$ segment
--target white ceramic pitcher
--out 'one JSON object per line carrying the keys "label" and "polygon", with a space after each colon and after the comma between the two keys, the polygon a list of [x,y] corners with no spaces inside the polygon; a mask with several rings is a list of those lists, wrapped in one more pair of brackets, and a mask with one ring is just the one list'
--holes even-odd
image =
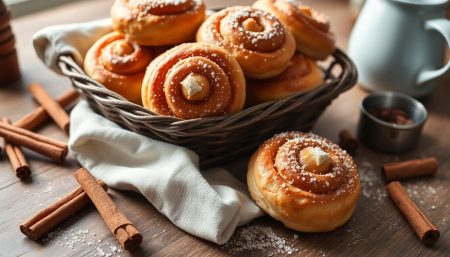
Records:
{"label": "white ceramic pitcher", "polygon": [[358,68],[360,85],[371,91],[398,91],[416,97],[425,96],[433,91],[439,79],[445,76],[450,76],[450,63],[444,64],[446,47],[450,44],[450,22],[446,17],[446,10],[449,0],[367,0],[355,25],[349,43],[349,54]]}

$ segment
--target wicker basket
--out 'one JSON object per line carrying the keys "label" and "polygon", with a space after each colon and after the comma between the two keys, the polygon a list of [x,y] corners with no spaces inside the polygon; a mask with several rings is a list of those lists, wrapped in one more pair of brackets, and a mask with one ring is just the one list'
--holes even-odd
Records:
{"label": "wicker basket", "polygon": [[329,59],[324,68],[326,79],[324,85],[312,91],[292,96],[280,101],[264,103],[244,110],[232,116],[227,116],[184,120],[174,117],[160,116],[140,106],[127,101],[119,95],[107,89],[102,85],[87,76],[71,56],[61,56],[59,63],[62,72],[71,79],[73,85],[89,103],[92,108],[107,118],[127,129],[149,137],[190,148],[200,156],[200,165],[204,168],[219,164],[223,161],[238,157],[245,153],[255,149],[261,142],[270,137],[275,133],[288,130],[295,130],[306,131],[310,130],[317,119],[328,105],[341,93],[349,89],[356,83],[357,75],[356,68],[350,59],[341,51],[337,50]]}

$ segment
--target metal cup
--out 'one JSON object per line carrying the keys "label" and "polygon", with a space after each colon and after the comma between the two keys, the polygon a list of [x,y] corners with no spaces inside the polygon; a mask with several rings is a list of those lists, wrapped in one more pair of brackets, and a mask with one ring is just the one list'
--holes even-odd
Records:
{"label": "metal cup", "polygon": [[[360,117],[358,129],[358,138],[363,144],[376,150],[387,153],[403,153],[416,147],[420,138],[423,126],[427,118],[427,112],[425,107],[417,100],[401,93],[387,92],[380,92],[368,95],[362,102],[360,108]],[[402,110],[413,120],[413,124],[409,125],[400,125],[384,121],[369,113],[370,108],[385,108]]]}

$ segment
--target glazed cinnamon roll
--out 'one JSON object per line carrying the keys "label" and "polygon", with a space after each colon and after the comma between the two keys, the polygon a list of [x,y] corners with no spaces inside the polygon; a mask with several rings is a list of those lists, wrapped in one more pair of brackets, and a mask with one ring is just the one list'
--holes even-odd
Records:
{"label": "glazed cinnamon roll", "polygon": [[254,8],[264,10],[275,15],[287,29],[291,31],[295,38],[296,42],[296,50],[313,58],[322,60],[335,51],[335,41],[333,33],[330,30],[330,24],[326,17],[309,7],[301,4],[299,1],[293,0],[258,0],[253,5]]}
{"label": "glazed cinnamon roll", "polygon": [[245,80],[242,70],[236,60],[222,48],[207,43],[186,43],[173,48],[162,54],[149,65],[142,87],[143,106],[160,115],[174,116],[184,119],[190,119],[231,114],[238,112],[243,108],[245,101]]}
{"label": "glazed cinnamon roll", "polygon": [[360,194],[360,183],[356,166],[351,157],[336,145],[328,140],[313,134],[308,134],[297,132],[289,132],[277,135],[262,144],[249,162],[247,178],[248,186],[252,197],[261,208],[274,218],[280,221],[286,226],[292,229],[303,232],[322,232],[334,230],[348,221],[354,210]]}
{"label": "glazed cinnamon roll", "polygon": [[84,64],[84,69],[87,74],[94,79],[102,84],[109,89],[121,95],[131,102],[141,104],[141,87],[147,66],[158,53],[158,50],[142,47],[134,43],[127,41],[123,35],[115,32],[106,35],[99,39],[88,51],[85,57]]}
{"label": "glazed cinnamon roll", "polygon": [[190,41],[195,39],[195,33],[205,17],[205,6],[202,0],[148,0],[144,1],[132,0],[116,0],[113,5],[111,11],[111,18],[113,27],[115,30],[125,34],[129,40],[136,42],[141,45],[154,46],[173,45]]}
{"label": "glazed cinnamon roll", "polygon": [[288,96],[313,90],[323,84],[324,80],[324,73],[318,66],[315,61],[298,53],[291,58],[288,68],[281,74],[274,78],[263,80],[247,80],[247,98],[246,102],[247,106],[251,106],[259,104],[263,102],[278,100],[288,97]]}
{"label": "glazed cinnamon roll", "polygon": [[237,6],[225,9],[209,17],[202,25],[198,31],[196,37],[198,42],[205,42],[214,44],[223,47],[234,56],[241,66],[246,76],[252,78],[258,79],[269,78],[279,75],[287,66],[290,59],[293,55],[295,51],[295,41],[291,33],[287,30],[283,26],[276,17],[264,11],[255,9],[248,7]]}

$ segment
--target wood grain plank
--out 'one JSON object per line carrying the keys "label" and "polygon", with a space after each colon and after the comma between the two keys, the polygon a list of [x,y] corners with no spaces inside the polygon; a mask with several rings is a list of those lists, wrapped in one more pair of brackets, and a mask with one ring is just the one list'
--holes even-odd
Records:
{"label": "wood grain plank", "polygon": [[[252,222],[249,226],[262,225],[270,228],[290,245],[297,249],[296,255],[303,256],[446,256],[450,251],[450,199],[449,195],[450,175],[450,111],[448,100],[450,94],[450,77],[437,90],[432,96],[424,100],[430,116],[418,149],[402,155],[389,156],[362,147],[355,158],[361,175],[363,191],[354,216],[347,224],[333,232],[316,234],[299,233],[286,228],[280,223],[266,216]],[[31,152],[25,151],[31,166],[33,178],[32,183],[24,183],[17,179],[4,158],[0,156],[0,240],[1,256],[99,256],[109,254],[113,256],[132,256],[125,251],[117,252],[117,242],[92,206],[79,212],[53,230],[53,239],[40,243],[29,240],[19,232],[19,224],[56,199],[77,186],[72,174],[79,166],[71,157],[64,166],[59,166]],[[39,29],[56,24],[87,21],[107,17],[112,0],[81,1],[80,2],[22,17],[13,21],[13,27],[16,34],[23,77],[17,84],[0,87],[0,116],[9,116],[14,121],[36,107],[35,103],[25,89],[29,82],[38,81],[55,97],[71,87],[68,79],[50,72],[37,58],[30,42],[31,35]],[[225,248],[187,234],[175,226],[139,194],[110,190],[113,200],[129,219],[133,221],[144,236],[142,247],[133,256],[227,256],[231,254]],[[386,196],[379,166],[387,162],[428,156],[436,156],[441,164],[438,173],[432,178],[408,180],[404,184],[411,196],[441,231],[441,239],[435,246],[427,248],[421,245],[407,223]],[[317,122],[313,132],[337,141],[338,132],[344,128],[355,131],[359,115],[359,103],[367,93],[357,86],[335,100]],[[351,27],[351,21],[346,0],[327,0],[319,1],[305,0],[304,2],[322,11],[329,16],[340,47],[346,48]],[[248,156],[244,156],[226,167],[244,182]],[[262,250],[242,251],[237,256],[290,256],[286,253],[278,253],[274,247]],[[53,123],[39,129],[39,133],[61,140],[68,139]],[[208,0],[207,5],[213,8],[224,6],[224,1]],[[227,1],[225,5],[242,4],[252,1]],[[80,15],[60,15],[65,13],[76,13]]]}

